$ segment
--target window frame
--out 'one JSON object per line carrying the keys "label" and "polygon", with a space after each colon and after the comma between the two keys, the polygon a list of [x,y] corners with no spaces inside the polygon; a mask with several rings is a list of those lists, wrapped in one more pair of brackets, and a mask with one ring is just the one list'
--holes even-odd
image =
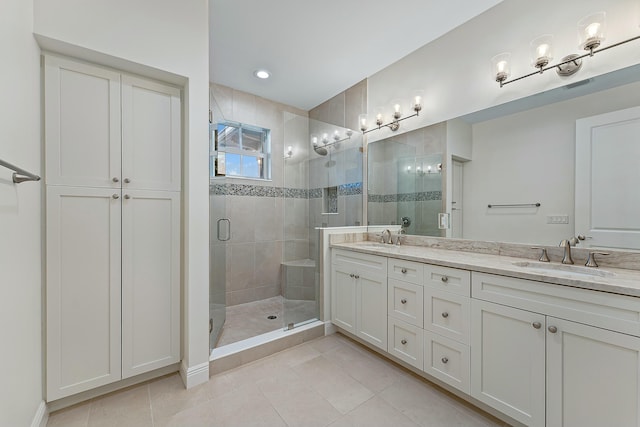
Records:
{"label": "window frame", "polygon": [[[271,130],[267,128],[230,121],[224,121],[222,122],[212,123],[210,158],[215,159],[219,153],[231,154],[240,156],[240,174],[229,174],[227,168],[227,173],[223,176],[216,176],[214,171],[210,171],[210,179],[223,178],[234,178],[267,181],[271,181],[272,171],[271,138]],[[220,126],[228,127],[237,129],[238,133],[238,147],[219,146],[219,135],[218,130]],[[243,142],[245,135],[245,131],[261,134],[261,146],[259,151],[244,149]],[[262,163],[262,176],[249,176],[244,172],[245,166],[245,158],[255,158],[258,164]]]}

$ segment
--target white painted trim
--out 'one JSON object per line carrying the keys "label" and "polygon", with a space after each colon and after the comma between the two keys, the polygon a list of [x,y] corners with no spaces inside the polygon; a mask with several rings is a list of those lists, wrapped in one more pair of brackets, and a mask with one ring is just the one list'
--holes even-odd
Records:
{"label": "white painted trim", "polygon": [[205,383],[209,380],[209,363],[207,362],[191,367],[186,367],[184,360],[180,366],[180,370],[179,372],[182,379],[183,383],[187,389],[191,388],[198,385]]}
{"label": "white painted trim", "polygon": [[48,420],[49,414],[46,403],[43,399],[38,406],[38,407],[31,424],[31,427],[46,427]]}
{"label": "white painted trim", "polygon": [[325,336],[331,335],[335,333],[339,330],[337,326],[333,324],[330,320],[328,320],[324,323],[325,331]]}

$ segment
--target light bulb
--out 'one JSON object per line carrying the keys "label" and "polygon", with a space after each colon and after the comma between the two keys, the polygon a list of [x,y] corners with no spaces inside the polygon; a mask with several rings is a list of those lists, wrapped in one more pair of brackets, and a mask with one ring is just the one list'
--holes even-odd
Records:
{"label": "light bulb", "polygon": [[578,23],[578,34],[580,46],[585,50],[592,50],[598,47],[604,39],[606,12],[598,12],[581,19]]}
{"label": "light bulb", "polygon": [[549,34],[544,35],[540,36],[531,41],[530,45],[531,49],[531,59],[532,65],[538,68],[542,71],[542,68],[546,67],[553,58],[552,51],[553,40],[553,36]]}
{"label": "light bulb", "polygon": [[417,114],[420,110],[421,112],[422,107],[424,92],[423,90],[416,90],[415,93],[413,100],[413,109]]}
{"label": "light bulb", "polygon": [[359,125],[362,132],[366,131],[368,129],[367,116],[366,114],[360,114],[358,118]]}
{"label": "light bulb", "polygon": [[336,141],[340,139],[341,139],[341,137],[339,131],[340,130],[335,130],[333,135],[333,139]]}
{"label": "light bulb", "polygon": [[509,78],[510,74],[510,68],[509,63],[510,57],[510,53],[506,52],[494,56],[491,60],[492,64],[492,68],[493,78],[502,85],[502,81],[503,82]]}
{"label": "light bulb", "polygon": [[322,143],[326,145],[328,143],[329,139],[328,133],[323,133],[322,138]]}
{"label": "light bulb", "polygon": [[314,147],[317,147],[318,143],[318,136],[314,134],[312,134],[311,137],[311,142]]}
{"label": "light bulb", "polygon": [[393,106],[393,116],[395,120],[399,119],[402,115],[402,107],[401,102],[400,100],[396,100],[392,102]]}

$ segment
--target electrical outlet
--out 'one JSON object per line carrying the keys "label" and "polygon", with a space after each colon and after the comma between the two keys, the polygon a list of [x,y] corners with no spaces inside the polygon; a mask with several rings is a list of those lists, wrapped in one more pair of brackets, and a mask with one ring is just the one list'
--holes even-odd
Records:
{"label": "electrical outlet", "polygon": [[569,222],[569,216],[567,215],[548,215],[547,218],[547,224],[568,224]]}

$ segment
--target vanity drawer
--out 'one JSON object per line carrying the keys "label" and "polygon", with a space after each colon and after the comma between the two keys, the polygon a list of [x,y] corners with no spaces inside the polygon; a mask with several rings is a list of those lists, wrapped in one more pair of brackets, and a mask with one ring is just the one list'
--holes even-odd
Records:
{"label": "vanity drawer", "polygon": [[465,296],[454,294],[436,289],[425,287],[424,294],[424,328],[451,339],[458,341],[465,344],[469,344],[470,338],[470,298]]}
{"label": "vanity drawer", "polygon": [[423,276],[424,264],[416,262],[409,261],[392,258],[388,258],[388,277],[403,281],[421,285],[423,284]]}
{"label": "vanity drawer", "polygon": [[640,298],[560,285],[482,273],[473,272],[472,298],[484,300],[594,326],[640,337]]}
{"label": "vanity drawer", "polygon": [[453,268],[424,264],[424,284],[430,286],[449,292],[467,296],[470,296],[470,289],[471,273],[470,271]]}
{"label": "vanity drawer", "polygon": [[423,370],[423,331],[422,329],[391,317],[388,317],[388,352],[399,359],[419,369]]}
{"label": "vanity drawer", "polygon": [[423,324],[423,314],[424,292],[423,286],[388,278],[388,315],[395,318],[416,326],[422,328]]}
{"label": "vanity drawer", "polygon": [[470,391],[470,348],[469,346],[428,331],[424,331],[424,371],[429,374],[438,379],[468,394]]}
{"label": "vanity drawer", "polygon": [[350,269],[350,271],[357,272],[367,271],[374,274],[383,276],[387,276],[387,258],[382,256],[361,253],[352,251],[337,249],[332,249],[332,264]]}

